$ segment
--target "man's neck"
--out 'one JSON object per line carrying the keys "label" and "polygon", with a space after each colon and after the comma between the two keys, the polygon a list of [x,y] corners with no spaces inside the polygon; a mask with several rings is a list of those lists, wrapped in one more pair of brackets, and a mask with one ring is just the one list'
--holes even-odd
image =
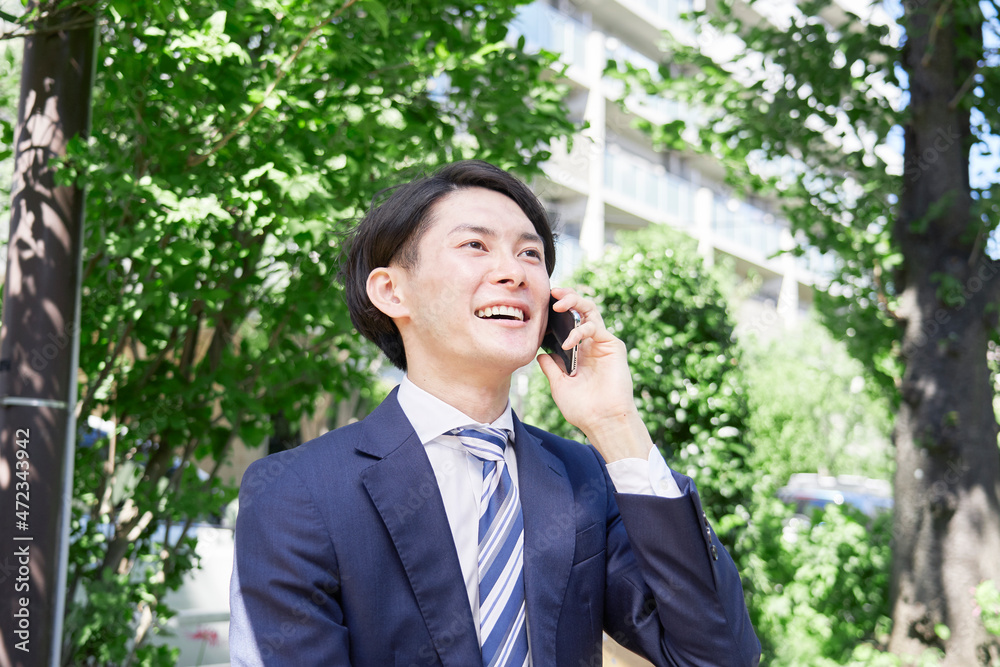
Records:
{"label": "man's neck", "polygon": [[436,374],[423,372],[419,369],[408,368],[407,376],[413,384],[479,422],[485,424],[491,423],[501,416],[508,403],[510,388],[510,377],[502,378],[484,382],[482,378],[444,378]]}

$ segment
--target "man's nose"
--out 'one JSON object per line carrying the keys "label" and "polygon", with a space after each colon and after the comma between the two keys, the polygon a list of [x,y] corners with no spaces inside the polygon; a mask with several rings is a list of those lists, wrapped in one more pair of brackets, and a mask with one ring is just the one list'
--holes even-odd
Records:
{"label": "man's nose", "polygon": [[494,270],[493,279],[495,283],[515,286],[520,286],[525,284],[527,275],[524,267],[518,257],[514,255],[504,254],[498,258],[497,265]]}

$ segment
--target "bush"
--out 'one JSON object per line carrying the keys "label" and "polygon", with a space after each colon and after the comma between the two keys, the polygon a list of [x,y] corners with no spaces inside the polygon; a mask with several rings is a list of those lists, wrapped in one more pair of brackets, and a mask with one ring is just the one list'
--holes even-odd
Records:
{"label": "bush", "polygon": [[[698,256],[692,239],[663,226],[620,235],[620,248],[608,252],[600,262],[578,271],[573,278],[581,292],[594,297],[611,332],[625,342],[628,349],[636,404],[651,436],[672,468],[693,478],[722,541],[731,547],[736,527],[745,523],[752,478],[746,463],[749,450],[745,433],[746,407],[740,374],[738,351],[732,337],[734,327],[720,282]],[[581,434],[565,423],[551,398],[545,378],[539,373],[532,380],[526,420],[558,434],[583,439]]]}
{"label": "bush", "polygon": [[752,338],[741,338],[750,417],[749,422],[754,444],[751,467],[759,473],[760,492],[772,495],[776,488],[786,483],[794,472],[818,472],[832,475],[851,474],[890,480],[893,468],[891,439],[892,419],[888,402],[880,388],[858,361],[850,357],[844,344],[836,340],[819,324],[809,319],[800,323],[795,331],[786,331],[780,338],[766,342]]}
{"label": "bush", "polygon": [[873,519],[850,507],[830,504],[797,527],[793,521],[794,509],[773,498],[764,500],[755,508],[753,520],[740,549],[746,555],[744,576],[754,625],[764,644],[769,667],[784,667],[888,664],[879,652],[889,632],[889,597],[891,514],[885,513]]}
{"label": "bush", "polygon": [[[827,335],[818,339],[814,328],[807,328],[800,342],[753,346],[747,356],[737,347],[723,283],[697,256],[692,240],[669,229],[656,227],[619,236],[621,247],[573,275],[579,290],[595,298],[610,330],[628,346],[636,404],[654,440],[673,469],[695,478],[706,509],[740,569],[751,617],[765,650],[764,663],[773,667],[834,666],[898,667],[899,660],[882,652],[889,626],[888,609],[891,516],[868,517],[850,508],[831,506],[798,529],[788,528],[795,511],[774,497],[775,489],[803,467],[829,460],[832,473],[876,470],[879,477],[889,474],[889,453],[883,444],[864,452],[867,464],[859,464],[851,447],[863,433],[865,443],[878,440],[888,422],[885,407],[865,391],[853,391],[863,370],[838,363],[845,357]],[[530,378],[525,420],[567,437],[583,437],[564,421],[551,399],[545,378],[538,372]],[[831,425],[838,427],[836,460],[831,457]]]}

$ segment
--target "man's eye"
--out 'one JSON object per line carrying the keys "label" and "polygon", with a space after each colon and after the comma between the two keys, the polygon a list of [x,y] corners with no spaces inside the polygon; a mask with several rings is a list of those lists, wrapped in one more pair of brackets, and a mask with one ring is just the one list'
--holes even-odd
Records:
{"label": "man's eye", "polygon": [[523,254],[527,255],[533,258],[540,259],[542,254],[537,250],[533,249],[528,249],[524,251],[523,250]]}
{"label": "man's eye", "polygon": [[476,241],[471,241],[464,244],[468,247],[478,250],[484,250],[485,246],[482,242]]}

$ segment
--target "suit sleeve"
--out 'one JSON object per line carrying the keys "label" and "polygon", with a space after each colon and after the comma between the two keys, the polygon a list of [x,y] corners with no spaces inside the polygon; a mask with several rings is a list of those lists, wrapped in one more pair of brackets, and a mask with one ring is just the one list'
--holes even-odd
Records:
{"label": "suit sleeve", "polygon": [[299,665],[306,664],[349,665],[349,640],[339,602],[340,584],[336,555],[314,500],[286,457],[271,457],[255,462],[244,476],[240,491],[240,503],[235,532],[235,554],[230,593],[230,653],[233,667]]}
{"label": "suit sleeve", "polygon": [[[760,646],[748,616],[741,583],[735,564],[710,527],[691,479],[675,473],[682,495],[676,498],[608,493],[607,571],[604,622],[606,632],[624,646],[644,656],[655,665],[674,666],[757,666],[760,658]],[[605,470],[609,488],[614,488]]]}

